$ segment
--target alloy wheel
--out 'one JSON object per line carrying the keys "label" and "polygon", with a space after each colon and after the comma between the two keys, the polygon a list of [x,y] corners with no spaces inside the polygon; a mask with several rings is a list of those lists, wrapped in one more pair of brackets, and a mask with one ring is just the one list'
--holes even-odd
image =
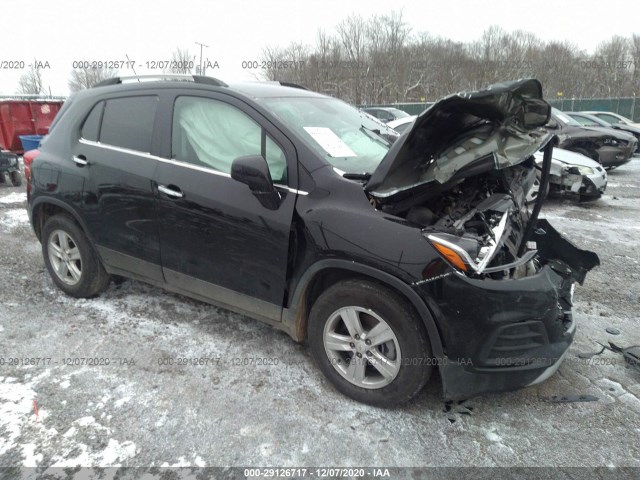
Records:
{"label": "alloy wheel", "polygon": [[370,309],[354,306],[349,306],[338,309],[330,316],[324,327],[323,340],[326,353],[332,365],[340,375],[353,384],[359,387],[369,389],[378,389],[390,384],[396,377],[400,369],[402,357],[398,339],[389,325],[384,319]]}
{"label": "alloy wheel", "polygon": [[76,243],[70,235],[62,230],[54,230],[49,237],[48,244],[48,251],[49,259],[55,273],[61,281],[68,285],[76,285],[80,280],[82,272],[82,261],[79,249]]}

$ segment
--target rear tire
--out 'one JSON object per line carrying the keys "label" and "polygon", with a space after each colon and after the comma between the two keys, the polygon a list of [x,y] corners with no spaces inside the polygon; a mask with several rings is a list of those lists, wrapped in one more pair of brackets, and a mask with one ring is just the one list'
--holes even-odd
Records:
{"label": "rear tire", "polygon": [[109,276],[102,266],[97,254],[82,230],[68,215],[60,214],[51,217],[46,222],[42,230],[42,249],[45,264],[50,275],[56,285],[68,295],[78,298],[89,298],[97,295],[106,289],[109,283]]}
{"label": "rear tire", "polygon": [[313,357],[324,374],[340,392],[360,402],[382,407],[388,407],[408,401],[424,387],[431,374],[432,356],[429,340],[421,319],[408,302],[394,291],[372,282],[354,279],[340,282],[330,287],[320,295],[312,307],[309,318],[308,340]]}
{"label": "rear tire", "polygon": [[22,185],[22,177],[19,171],[14,171],[9,173],[10,178],[11,182],[14,187],[17,187]]}

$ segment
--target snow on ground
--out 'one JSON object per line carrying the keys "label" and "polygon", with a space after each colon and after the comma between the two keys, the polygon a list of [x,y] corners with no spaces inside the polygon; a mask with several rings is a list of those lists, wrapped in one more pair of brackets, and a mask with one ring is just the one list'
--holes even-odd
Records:
{"label": "snow on ground", "polygon": [[[0,358],[41,359],[40,364],[0,365],[0,466],[37,465],[56,479],[54,466],[222,466],[378,465],[391,466],[640,466],[640,374],[626,367],[620,355],[609,352],[585,360],[577,354],[598,351],[600,343],[614,342],[623,346],[640,345],[637,310],[640,303],[640,158],[610,173],[607,196],[596,202],[582,204],[550,198],[541,213],[578,245],[598,252],[602,262],[575,291],[576,339],[563,365],[546,383],[516,392],[487,395],[452,404],[443,403],[437,374],[413,403],[395,409],[378,409],[354,402],[334,391],[311,360],[307,346],[294,344],[285,334],[257,321],[135,281],[113,284],[97,299],[79,300],[64,296],[54,285],[44,267],[39,244],[30,230],[24,205],[14,201],[24,190],[10,187],[0,188],[0,275]],[[551,399],[567,395],[594,395],[594,402],[556,403]],[[92,359],[100,364],[72,364],[75,359]],[[205,359],[207,364],[177,363],[181,360]],[[606,334],[606,327],[618,328],[620,335]],[[39,408],[36,418],[33,400]]]}
{"label": "snow on ground", "polygon": [[[61,434],[55,427],[48,427],[50,412],[36,392],[38,385],[45,379],[51,376],[52,370],[48,368],[40,374],[22,383],[15,378],[7,377],[0,380],[0,429],[5,433],[0,440],[0,458],[10,450],[21,451],[18,465],[25,467],[36,467],[42,465],[43,455],[40,451],[44,445],[55,446],[56,452],[48,462],[49,467],[71,467],[91,465],[96,466],[119,466],[121,462],[135,456],[136,445],[129,441],[120,442],[112,438],[108,438],[106,446],[102,448],[93,448],[79,441],[80,433],[93,439],[98,434],[106,438],[112,433],[110,429],[102,426],[91,416],[82,417],[71,421],[71,427]],[[33,438],[32,442],[18,442],[17,438]],[[0,466],[6,466],[3,462]]]}
{"label": "snow on ground", "polygon": [[27,196],[26,192],[11,192],[10,194],[0,197],[0,203],[2,204],[23,203],[27,201]]}
{"label": "snow on ground", "polygon": [[28,225],[29,221],[28,214],[25,208],[16,208],[2,211],[0,215],[0,225],[5,228],[11,230],[21,226]]}

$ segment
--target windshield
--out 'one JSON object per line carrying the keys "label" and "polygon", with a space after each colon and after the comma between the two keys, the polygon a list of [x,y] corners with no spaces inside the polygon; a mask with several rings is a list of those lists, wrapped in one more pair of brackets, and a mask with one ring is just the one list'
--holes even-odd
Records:
{"label": "windshield", "polygon": [[330,164],[341,171],[353,174],[369,174],[373,172],[386,154],[390,146],[389,142],[379,135],[384,127],[364,113],[338,99],[317,97],[271,97],[258,100],[284,123],[298,134],[313,149]]}
{"label": "windshield", "polygon": [[602,120],[595,117],[588,116],[586,115],[572,114],[571,117],[584,126],[601,126],[608,127],[611,126]]}
{"label": "windshield", "polygon": [[394,114],[397,119],[399,118],[403,118],[411,116],[406,112],[402,110],[394,108],[389,108],[388,111]]}
{"label": "windshield", "polygon": [[605,121],[610,124],[629,124],[633,122],[631,120],[618,114],[608,113],[598,113],[597,116]]}
{"label": "windshield", "polygon": [[555,108],[552,108],[552,112],[553,116],[554,116],[564,124],[574,126],[581,127],[582,125],[574,119],[568,115]]}

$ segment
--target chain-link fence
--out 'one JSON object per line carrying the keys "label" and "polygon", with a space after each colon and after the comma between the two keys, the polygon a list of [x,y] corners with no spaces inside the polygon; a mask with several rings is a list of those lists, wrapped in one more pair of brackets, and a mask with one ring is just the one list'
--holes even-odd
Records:
{"label": "chain-link fence", "polygon": [[640,102],[634,97],[629,97],[625,98],[612,98],[564,99],[560,99],[548,100],[551,105],[563,111],[608,111],[617,113],[631,119],[636,122],[640,121]]}

